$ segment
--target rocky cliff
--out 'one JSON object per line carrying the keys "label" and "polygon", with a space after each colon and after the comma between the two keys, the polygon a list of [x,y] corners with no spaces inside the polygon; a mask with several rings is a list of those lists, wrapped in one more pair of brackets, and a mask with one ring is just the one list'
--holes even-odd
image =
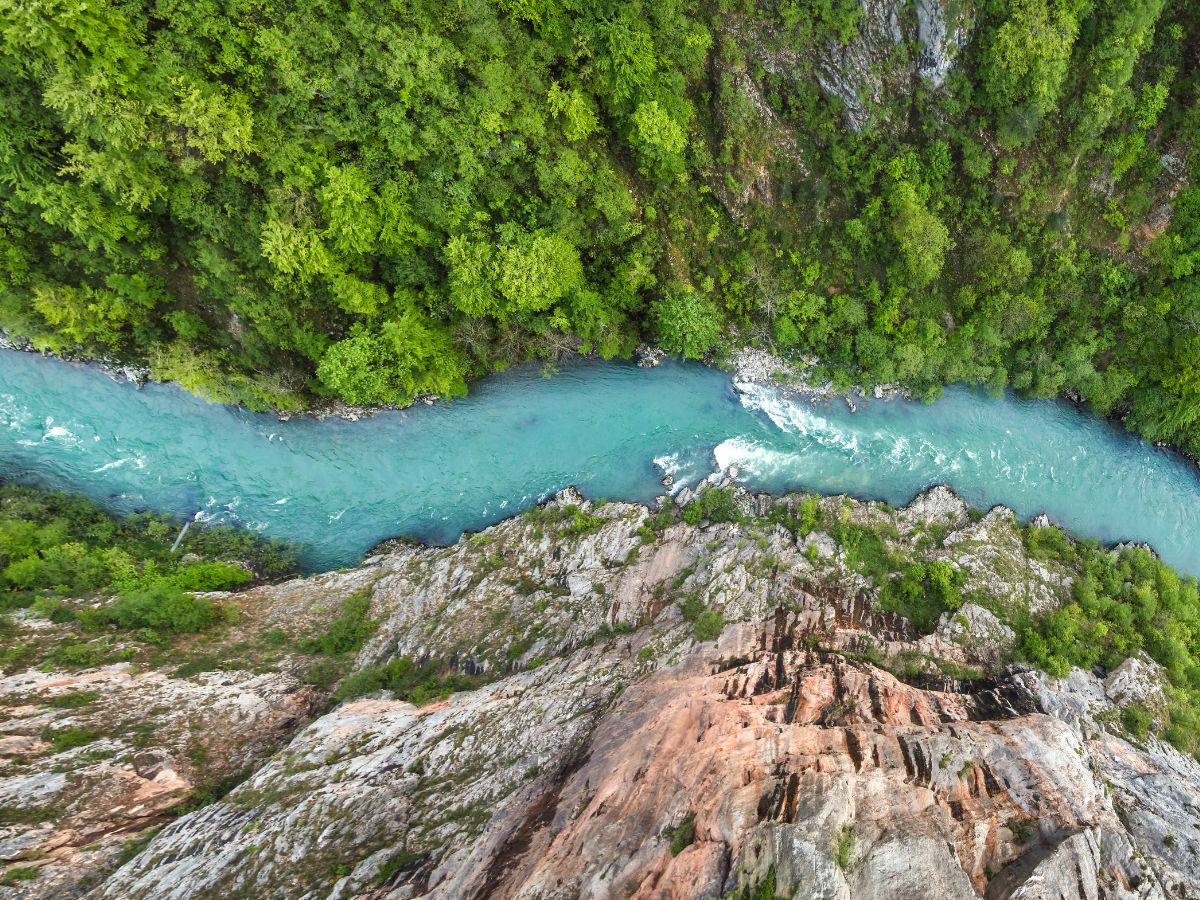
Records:
{"label": "rocky cliff", "polygon": [[[15,897],[828,897],[1200,897],[1200,767],[1153,736],[1134,740],[1118,724],[1121,705],[1162,695],[1155,664],[1135,658],[1109,674],[1075,671],[1062,680],[1010,663],[1013,635],[994,608],[1051,609],[1070,589],[1070,572],[1028,556],[1015,517],[1002,507],[980,517],[946,489],[933,489],[900,511],[841,498],[776,500],[729,491],[737,514],[696,519],[621,503],[591,504],[572,493],[444,549],[399,543],[383,547],[359,568],[242,593],[242,637],[266,628],[294,641],[320,630],[348,598],[369,595],[374,631],[353,664],[360,674],[397,659],[471,679],[477,687],[452,694],[376,691],[338,705],[297,677],[285,656],[260,671],[177,672],[121,665],[70,674],[27,671],[0,682],[4,712],[1,854],[10,865],[3,894]],[[879,586],[849,549],[825,531],[793,527],[816,509],[816,520],[870,528],[896,555],[954,566],[970,600],[926,635],[879,605]],[[188,813],[167,815],[202,758],[208,773],[250,773],[235,788]],[[53,753],[53,728],[103,728],[104,744]],[[90,707],[54,701],[86,690],[96,694]]]}

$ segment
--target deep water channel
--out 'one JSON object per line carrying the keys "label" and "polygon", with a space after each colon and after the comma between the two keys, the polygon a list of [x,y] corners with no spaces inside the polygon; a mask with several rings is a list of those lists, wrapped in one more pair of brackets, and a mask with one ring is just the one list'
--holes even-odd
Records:
{"label": "deep water channel", "polygon": [[1200,573],[1200,469],[1063,403],[1026,401],[954,387],[932,405],[903,401],[863,402],[855,414],[840,400],[814,405],[759,386],[735,387],[728,374],[698,365],[669,362],[654,370],[613,363],[578,363],[547,379],[538,368],[524,368],[484,381],[465,399],[385,413],[358,422],[298,418],[288,421],[204,402],[172,386],[119,384],[97,369],[11,351],[0,351],[0,476],[83,493],[116,512],[145,509],[238,522],[272,536],[303,542],[313,569],[352,564],[378,540],[403,533],[441,542],[518,512],[566,485],[576,484],[590,496],[647,501],[663,491],[658,481],[668,469],[679,482],[693,482],[720,467],[737,464],[748,486],[776,491],[798,487],[904,504],[929,484],[948,483],[975,506],[1006,504],[1025,517],[1041,512],[1083,536],[1150,542],[1167,561],[1187,572]]}

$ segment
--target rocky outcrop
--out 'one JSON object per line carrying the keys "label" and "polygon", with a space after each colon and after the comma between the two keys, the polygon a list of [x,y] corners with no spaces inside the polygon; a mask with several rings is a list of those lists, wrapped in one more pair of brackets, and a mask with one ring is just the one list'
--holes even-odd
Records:
{"label": "rocky outcrop", "polygon": [[934,88],[940,88],[952,68],[957,55],[966,45],[971,29],[969,4],[956,3],[954,15],[949,13],[950,5],[946,0],[916,0],[917,38],[919,52],[917,67],[918,74]]}
{"label": "rocky outcrop", "polygon": [[550,776],[574,756],[619,688],[628,660],[620,653],[593,650],[508,678],[498,684],[420,708],[389,699],[368,699],[345,704],[307,728],[283,752],[223,802],[213,804],[165,829],[155,840],[154,855],[143,855],[97,892],[97,897],[178,896],[304,896],[320,884],[334,896],[347,896],[347,888],[374,884],[387,862],[403,861],[410,881],[437,879],[470,872],[469,849],[491,822],[510,808],[522,809],[550,783]]}
{"label": "rocky outcrop", "polygon": [[[1196,764],[1155,739],[1133,743],[1118,725],[1123,703],[1153,704],[1162,674],[1146,659],[1133,660],[1104,678],[1075,670],[1063,681],[1008,664],[1015,635],[993,612],[1005,604],[1052,605],[1067,596],[1066,573],[1027,557],[1014,516],[999,509],[981,518],[940,487],[900,511],[838,497],[819,500],[820,519],[871,530],[899,557],[946,563],[962,572],[974,597],[925,636],[877,604],[879,586],[826,531],[798,535],[783,524],[813,513],[811,500],[733,495],[744,521],[673,523],[634,503],[590,504],[574,492],[443,549],[400,543],[382,546],[358,569],[254,589],[237,596],[246,629],[308,634],[347,598],[367,592],[378,629],[358,654],[357,668],[403,657],[489,681],[480,687],[417,706],[384,692],[343,704],[311,721],[301,688],[285,674],[209,673],[184,680],[116,668],[73,678],[115,679],[110,708],[170,706],[157,733],[161,769],[129,761],[133,774],[61,783],[52,755],[36,747],[46,703],[26,710],[8,738],[25,759],[0,787],[9,797],[56,791],[82,823],[106,813],[113,832],[135,833],[126,809],[165,826],[113,874],[123,840],[94,871],[94,897],[725,897],[742,890],[792,897],[1197,897],[1200,878],[1191,849],[1200,782]],[[250,775],[225,796],[177,819],[157,818],[158,797],[178,796],[171,778],[192,779],[187,743],[202,735],[216,758],[248,764]],[[7,858],[43,866],[44,876],[21,884],[26,896],[78,896],[86,882],[61,875],[81,841],[60,858],[45,839],[70,831],[60,821],[11,826]],[[7,682],[24,703],[58,677],[30,673]],[[33,834],[50,863],[28,852]],[[114,802],[88,784],[113,784]]]}
{"label": "rocky outcrop", "polygon": [[[97,893],[102,897],[311,895],[396,897],[719,897],[773,880],[777,897],[1164,897],[1158,877],[1141,869],[1146,836],[1182,824],[1197,779],[1190,773],[1172,811],[1161,808],[1163,787],[1149,794],[1138,785],[1154,758],[1108,733],[1085,740],[1074,725],[1042,712],[1023,674],[942,691],[914,687],[867,663],[796,647],[795,623],[777,619],[760,628],[742,623],[616,695],[606,686],[629,678],[635,641],[619,641],[606,653],[592,650],[421,710],[389,699],[349,703],[302,732],[284,753],[228,798],[172,825]],[[1094,769],[1096,748],[1119,747],[1129,772],[1111,772],[1127,790],[1143,790],[1126,808],[1113,803]],[[1130,813],[1156,820],[1132,831],[1121,820]]]}
{"label": "rocky outcrop", "polygon": [[886,120],[888,100],[899,98],[907,102],[918,81],[935,90],[941,88],[973,31],[974,4],[939,0],[917,0],[915,6],[895,0],[860,0],[860,12],[850,33],[825,41],[814,48],[798,47],[785,31],[774,32],[760,18],[734,20],[726,25],[744,52],[765,71],[778,78],[800,80],[814,77],[824,95],[838,102],[845,125],[856,131]]}
{"label": "rocky outcrop", "polygon": [[884,94],[884,77],[887,65],[899,51],[904,39],[901,23],[901,5],[893,0],[862,0],[862,13],[859,19],[857,35],[846,43],[830,43],[817,60],[817,77],[823,91],[841,102],[845,122],[852,129],[859,130],[871,120],[871,110],[882,105]]}
{"label": "rocky outcrop", "polygon": [[171,678],[164,672],[136,673],[128,663],[73,674],[30,671],[0,681],[0,862],[26,861],[36,866],[38,877],[24,884],[24,896],[71,896],[98,878],[121,857],[126,841],[166,820],[170,811],[196,791],[248,773],[276,752],[313,712],[314,692],[289,675],[242,672],[207,672],[191,678]]}
{"label": "rocky outcrop", "polygon": [[33,342],[21,336],[9,334],[5,329],[0,329],[0,350],[11,350],[20,352],[37,353],[49,356],[57,356],[67,362],[86,363],[94,366],[114,380],[120,382],[127,382],[139,387],[145,385],[151,377],[151,371],[146,367],[132,364],[110,357],[91,358],[82,354],[65,353],[61,354],[39,349]]}

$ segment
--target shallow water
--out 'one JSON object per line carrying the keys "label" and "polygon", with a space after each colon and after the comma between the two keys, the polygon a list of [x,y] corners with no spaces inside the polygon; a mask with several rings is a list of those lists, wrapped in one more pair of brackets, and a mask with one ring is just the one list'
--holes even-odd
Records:
{"label": "shallow water", "polygon": [[379,539],[403,533],[443,542],[515,513],[568,484],[576,484],[590,496],[648,501],[658,493],[664,468],[688,483],[736,462],[747,485],[773,490],[803,488],[903,503],[929,484],[948,483],[975,506],[1004,503],[1025,517],[1041,512],[1078,533],[1106,540],[1148,541],[1170,562],[1186,571],[1200,573],[1200,470],[1179,456],[1155,448],[1063,403],[997,399],[963,388],[952,388],[935,404],[863,402],[855,415],[840,401],[813,405],[756,385],[736,389],[726,374],[703,366],[670,362],[651,370],[613,363],[579,363],[549,378],[528,367],[483,382],[465,399],[382,414],[363,421],[297,419],[289,422],[205,402],[168,385],[139,388],[113,381],[97,369],[0,350],[0,476],[82,492],[115,511],[146,509],[239,522],[267,534],[308,544],[306,563],[316,569],[351,564]]}

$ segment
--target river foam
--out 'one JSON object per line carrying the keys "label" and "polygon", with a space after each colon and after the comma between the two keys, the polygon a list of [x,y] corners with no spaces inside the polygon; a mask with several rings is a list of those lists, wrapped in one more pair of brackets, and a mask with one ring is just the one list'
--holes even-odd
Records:
{"label": "river foam", "polygon": [[234,523],[308,544],[306,563],[319,568],[349,564],[383,538],[405,533],[436,541],[452,541],[464,530],[476,530],[572,483],[591,496],[649,501],[664,491],[659,481],[668,473],[678,488],[735,465],[747,486],[775,491],[800,488],[903,503],[931,484],[948,483],[975,506],[1009,505],[1023,517],[1046,511],[1052,520],[1099,539],[1149,541],[1169,562],[1200,573],[1200,479],[1194,466],[1060,403],[1036,403],[953,388],[936,404],[862,401],[856,414],[839,401],[811,402],[766,384],[738,383],[714,369],[669,361],[657,369],[594,362],[567,366],[549,380],[531,366],[482,382],[466,399],[382,414],[359,422],[297,418],[287,422],[205,402],[169,386],[120,384],[89,368],[15,352],[0,352],[0,475],[83,492],[118,512],[146,508]]}

